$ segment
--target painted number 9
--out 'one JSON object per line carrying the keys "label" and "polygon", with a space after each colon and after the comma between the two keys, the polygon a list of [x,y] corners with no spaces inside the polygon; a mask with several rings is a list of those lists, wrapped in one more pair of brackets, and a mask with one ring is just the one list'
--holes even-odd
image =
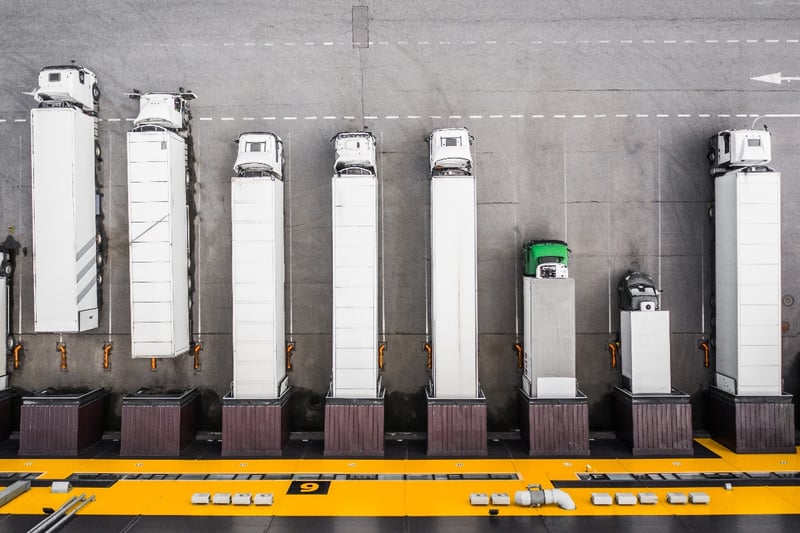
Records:
{"label": "painted number 9", "polygon": [[318,483],[311,482],[308,482],[300,484],[300,492],[303,493],[311,493],[316,491],[320,488]]}

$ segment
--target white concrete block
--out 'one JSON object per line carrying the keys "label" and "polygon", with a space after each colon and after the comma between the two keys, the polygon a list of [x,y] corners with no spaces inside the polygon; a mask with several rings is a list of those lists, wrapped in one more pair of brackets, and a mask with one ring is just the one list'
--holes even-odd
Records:
{"label": "white concrete block", "polygon": [[649,492],[639,492],[638,494],[639,504],[652,505],[658,503],[658,497],[656,494]]}
{"label": "white concrete block", "polygon": [[679,492],[667,492],[667,503],[677,505],[686,504],[688,501],[686,494]]}
{"label": "white concrete block", "polygon": [[210,503],[210,493],[194,493],[191,498],[191,503],[194,505],[206,505]]}
{"label": "white concrete block", "polygon": [[688,495],[690,503],[695,504],[710,504],[710,497],[707,493],[703,492],[690,492]]}
{"label": "white concrete block", "polygon": [[232,500],[233,505],[251,505],[251,493],[237,493],[233,495]]}
{"label": "white concrete block", "polygon": [[484,506],[489,505],[489,498],[487,494],[483,493],[470,493],[470,504],[474,506]]}
{"label": "white concrete block", "polygon": [[265,506],[272,505],[274,500],[272,493],[256,493],[254,496],[254,504],[258,506]]}
{"label": "white concrete block", "polygon": [[510,496],[506,493],[491,493],[491,501],[492,505],[502,506],[506,506],[510,505],[511,501]]}
{"label": "white concrete block", "polygon": [[612,498],[610,494],[606,493],[591,493],[591,501],[593,505],[612,505]]}
{"label": "white concrete block", "polygon": [[632,493],[624,493],[620,492],[615,494],[615,500],[618,505],[634,505],[638,502],[636,496]]}
{"label": "white concrete block", "polygon": [[72,487],[69,481],[54,481],[51,485],[51,493],[68,493]]}
{"label": "white concrete block", "polygon": [[231,503],[231,493],[215,493],[212,498],[212,503],[216,505],[227,505]]}

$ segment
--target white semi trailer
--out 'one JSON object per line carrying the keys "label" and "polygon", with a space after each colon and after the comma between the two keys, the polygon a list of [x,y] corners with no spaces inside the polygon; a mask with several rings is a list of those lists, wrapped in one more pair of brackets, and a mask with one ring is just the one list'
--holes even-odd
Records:
{"label": "white semi trailer", "polygon": [[777,396],[782,393],[781,291],[781,269],[780,174],[765,166],[755,166],[730,170],[715,179],[716,342],[716,387],[734,395]]}
{"label": "white semi trailer", "polygon": [[381,394],[378,363],[378,264],[376,138],[369,132],[343,132],[334,137],[336,157],[334,175],[332,180],[333,274],[333,351],[331,396],[335,398],[378,398]]}
{"label": "white semi trailer", "polygon": [[186,133],[189,117],[188,101],[196,97],[190,92],[141,94],[135,91],[128,96],[140,100],[140,111],[134,122],[134,129],[127,134],[128,167],[129,263],[130,269],[132,358],[165,358],[176,357],[189,351],[191,335],[191,292],[190,265],[191,259],[188,187],[190,177]]}
{"label": "white semi trailer", "polygon": [[96,187],[95,165],[98,158],[96,107],[100,95],[96,77],[89,69],[72,65],[46,67],[39,73],[39,87],[33,94],[40,106],[31,111],[31,139],[34,295],[34,331],[67,333],[91,330],[98,326],[98,263],[103,259],[97,248],[102,236],[99,226],[99,202]]}
{"label": "white semi trailer", "polygon": [[287,387],[286,370],[284,298],[284,219],[283,144],[280,138],[273,133],[252,132],[241,134],[238,140],[238,154],[234,168],[235,176],[231,178],[233,329],[233,399],[277,399],[284,393]]}
{"label": "white semi trailer", "polygon": [[428,138],[430,154],[431,182],[431,320],[433,364],[431,397],[453,399],[473,399],[482,397],[478,377],[477,257],[476,183],[472,170],[472,159],[470,151],[471,138],[466,128],[435,129]]}

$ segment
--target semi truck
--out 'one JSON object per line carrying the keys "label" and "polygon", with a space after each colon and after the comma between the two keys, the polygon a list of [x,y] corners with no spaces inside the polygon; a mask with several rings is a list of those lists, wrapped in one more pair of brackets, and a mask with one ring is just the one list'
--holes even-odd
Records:
{"label": "semi truck", "polygon": [[140,110],[133,123],[134,127],[127,135],[128,169],[129,264],[130,270],[131,336],[133,358],[171,358],[189,352],[191,336],[191,266],[190,173],[188,145],[189,101],[195,98],[194,93],[182,90],[174,93],[141,93],[135,90],[127,96],[139,100]]}
{"label": "semi truck", "polygon": [[481,397],[478,375],[477,258],[476,186],[470,149],[472,139],[466,128],[435,129],[428,138],[430,157],[431,187],[431,270],[432,398],[472,399]]}
{"label": "semi truck", "polygon": [[670,394],[671,390],[670,335],[669,312],[660,309],[660,301],[659,292],[650,276],[641,272],[627,272],[621,279],[618,285],[620,316],[620,334],[622,387],[636,394]]}
{"label": "semi truck", "polygon": [[574,398],[577,392],[575,324],[575,281],[568,277],[569,248],[566,242],[558,240],[528,240],[523,245],[523,368],[522,389],[527,396],[533,398]]}
{"label": "semi truck", "polygon": [[239,135],[237,158],[233,168],[235,174],[231,179],[232,250],[233,374],[232,397],[242,399],[278,399],[287,388],[286,370],[284,296],[284,220],[283,143],[276,134],[265,132],[247,132]]}
{"label": "semi truck", "polygon": [[[6,352],[10,352],[14,347],[16,343],[15,339],[12,333],[11,322],[12,285],[13,267],[13,250],[0,245],[0,256],[3,260],[0,263],[0,339],[5,339]],[[0,368],[0,391],[8,387],[8,379],[6,367],[4,363]]]}
{"label": "semi truck", "polygon": [[74,65],[46,66],[39,74],[39,86],[33,95],[39,106],[31,111],[31,138],[34,302],[34,331],[67,333],[87,331],[98,327],[99,283],[102,279],[99,267],[103,260],[101,217],[96,170],[100,155],[97,133],[96,111],[100,95],[95,74],[87,68]]}
{"label": "semi truck", "polygon": [[370,132],[342,132],[333,137],[335,153],[334,174],[332,178],[333,278],[333,341],[332,374],[330,396],[336,398],[378,398],[381,394],[381,388],[378,364],[378,213],[376,163],[376,139]]}
{"label": "semi truck", "polygon": [[715,293],[716,351],[715,386],[733,395],[772,396],[781,394],[782,361],[781,336],[781,267],[780,174],[767,165],[771,162],[771,134],[765,130],[741,129],[723,130],[712,136],[709,142],[710,174],[714,176],[715,268]]}

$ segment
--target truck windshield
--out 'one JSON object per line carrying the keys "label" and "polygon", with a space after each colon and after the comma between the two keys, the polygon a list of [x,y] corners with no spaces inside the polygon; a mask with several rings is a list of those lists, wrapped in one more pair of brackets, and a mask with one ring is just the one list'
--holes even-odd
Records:
{"label": "truck windshield", "polygon": [[460,146],[462,145],[460,137],[444,137],[441,139],[442,143],[441,146],[451,147],[454,146]]}
{"label": "truck windshield", "polygon": [[266,152],[266,141],[261,142],[247,142],[245,148],[245,152]]}

